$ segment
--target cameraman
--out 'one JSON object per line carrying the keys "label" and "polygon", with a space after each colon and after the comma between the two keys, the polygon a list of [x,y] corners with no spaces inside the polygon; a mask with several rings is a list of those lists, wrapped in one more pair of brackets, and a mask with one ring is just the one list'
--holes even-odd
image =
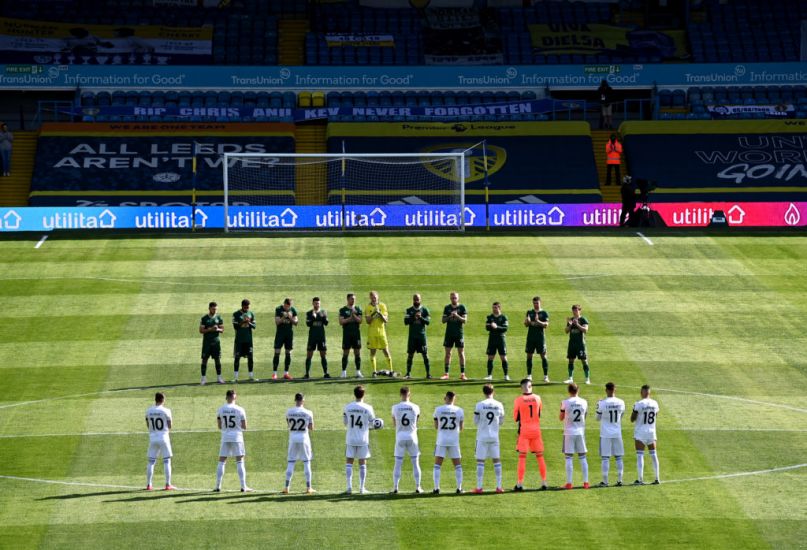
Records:
{"label": "cameraman", "polygon": [[627,225],[631,215],[635,210],[637,204],[635,190],[632,179],[630,175],[626,175],[623,179],[620,191],[621,195],[622,205],[619,226],[623,227]]}

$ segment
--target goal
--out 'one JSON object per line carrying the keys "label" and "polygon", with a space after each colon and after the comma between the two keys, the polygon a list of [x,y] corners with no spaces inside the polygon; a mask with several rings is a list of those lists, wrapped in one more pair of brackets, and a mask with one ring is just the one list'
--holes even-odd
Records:
{"label": "goal", "polygon": [[466,219],[464,199],[466,167],[466,153],[461,149],[442,153],[303,154],[287,153],[265,154],[224,153],[223,169],[225,231],[298,230],[464,230]]}

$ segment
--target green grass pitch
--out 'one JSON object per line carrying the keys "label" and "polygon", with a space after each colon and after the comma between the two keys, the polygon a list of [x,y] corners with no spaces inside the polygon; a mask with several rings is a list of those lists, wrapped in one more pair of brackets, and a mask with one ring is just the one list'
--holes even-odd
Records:
{"label": "green grass pitch", "polygon": [[[0,404],[0,548],[286,547],[445,548],[544,546],[795,548],[807,545],[807,420],[805,363],[807,304],[807,237],[801,234],[721,235],[661,232],[648,243],[634,234],[547,234],[532,236],[171,237],[167,236],[92,238],[57,235],[35,250],[36,237],[0,241],[0,299],[4,316],[0,352],[3,392]],[[222,347],[229,352],[233,333],[228,319],[244,296],[251,299],[259,326],[254,336],[258,377],[270,376],[274,307],[290,295],[303,313],[318,294],[333,320],[348,291],[356,292],[363,307],[372,288],[391,309],[389,332],[396,371],[405,367],[405,328],[401,318],[416,291],[437,317],[455,288],[471,312],[466,334],[470,382],[459,382],[455,357],[450,382],[424,380],[421,358],[415,357],[413,399],[424,411],[420,431],[424,488],[430,493],[434,436],[430,415],[447,389],[455,390],[468,418],[481,394],[485,344],[484,317],[497,299],[512,321],[507,343],[514,382],[504,383],[496,361],[497,395],[509,413],[525,368],[523,315],[538,293],[551,316],[548,343],[552,384],[535,386],[545,403],[543,423],[550,486],[564,484],[559,407],[566,379],[564,320],[572,303],[581,303],[591,324],[588,340],[593,385],[581,388],[592,409],[611,379],[630,409],[643,382],[651,384],[662,409],[658,425],[662,486],[493,494],[493,470],[487,464],[484,495],[414,495],[410,463],[406,460],[400,495],[390,496],[394,430],[373,432],[367,485],[374,495],[344,497],[344,432],[340,417],[356,380],[322,382],[316,359],[310,382],[239,384],[239,402],[249,414],[250,432],[246,434],[248,483],[258,491],[241,495],[233,462],[229,462],[222,494],[212,494],[219,440],[214,418],[226,387],[199,384],[199,322],[209,300],[217,300],[227,326]],[[144,493],[147,439],[142,415],[158,389],[164,389],[174,414],[174,482],[182,491]],[[299,390],[316,416],[313,471],[316,496],[305,496],[301,464],[297,467],[290,496],[282,495],[287,443],[283,413]],[[387,420],[402,380],[366,380],[369,403]],[[508,418],[502,437],[505,488],[516,482],[515,426]],[[601,480],[597,425],[590,414],[587,438],[592,486]],[[475,485],[473,423],[462,435],[466,491]],[[429,328],[433,370],[442,370],[442,325]],[[630,427],[626,420],[625,480],[631,483],[637,474]],[[339,373],[339,326],[328,327],[330,371]],[[296,329],[293,375],[302,375],[306,328]],[[538,486],[537,466],[529,459],[526,486]],[[442,488],[454,489],[453,471],[444,468]],[[224,372],[231,381],[233,363],[225,351]],[[154,485],[162,484],[162,464],[157,462]],[[580,484],[579,464],[575,460],[575,486]]]}

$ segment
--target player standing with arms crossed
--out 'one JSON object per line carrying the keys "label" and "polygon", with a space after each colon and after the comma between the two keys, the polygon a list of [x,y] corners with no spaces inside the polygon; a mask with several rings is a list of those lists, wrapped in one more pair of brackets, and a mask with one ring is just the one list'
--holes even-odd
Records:
{"label": "player standing with arms crossed", "polygon": [[420,453],[418,440],[417,425],[420,414],[420,407],[410,401],[411,393],[409,387],[403,386],[400,390],[400,402],[394,405],[391,410],[393,423],[396,431],[396,443],[394,452],[395,464],[393,472],[393,494],[397,494],[402,473],[402,466],[405,454],[409,454],[412,463],[414,479],[416,487],[415,493],[422,494],[421,481],[421,470],[419,462]]}
{"label": "player standing with arms crossed", "polygon": [[164,467],[165,481],[165,490],[174,490],[175,488],[171,483],[172,470],[171,466],[172,450],[170,441],[169,432],[172,427],[172,415],[170,410],[164,406],[165,398],[164,393],[158,392],[155,395],[155,405],[148,408],[145,417],[147,428],[149,432],[149,446],[147,456],[148,460],[147,467],[147,483],[146,490],[151,491],[155,465],[158,456],[162,455]]}
{"label": "player standing with arms crossed", "polygon": [[631,413],[631,422],[635,422],[634,440],[637,453],[637,479],[633,484],[638,485],[643,485],[644,455],[645,446],[649,451],[655,473],[654,484],[660,484],[659,463],[657,454],[656,433],[656,422],[659,411],[659,406],[657,402],[650,398],[651,391],[649,385],[642,385],[641,394],[642,399],[636,402]]}
{"label": "player standing with arms crossed", "polygon": [[507,315],[502,314],[500,302],[494,302],[492,305],[492,313],[487,316],[485,328],[489,333],[487,348],[486,352],[487,356],[487,375],[484,380],[492,380],[493,362],[497,352],[501,360],[505,380],[509,382],[508,366],[506,344],[506,333],[509,327]]}
{"label": "player standing with arms crossed", "polygon": [[486,458],[493,461],[496,481],[496,493],[503,493],[502,480],[502,471],[500,447],[499,430],[504,421],[504,408],[501,402],[494,399],[495,390],[491,384],[485,384],[482,389],[485,399],[476,404],[474,415],[474,422],[477,428],[476,446],[477,474],[477,483],[474,493],[483,494],[483,482]]}
{"label": "player standing with arms crossed", "polygon": [[624,450],[621,421],[625,411],[625,402],[615,396],[615,384],[609,381],[605,386],[607,397],[597,403],[596,417],[600,425],[600,454],[602,462],[602,472],[603,480],[600,484],[601,487],[608,487],[609,481],[610,457],[614,455],[617,468],[617,486],[623,486],[624,461],[623,463]]}
{"label": "player standing with arms crossed", "polygon": [[304,474],[306,481],[306,494],[312,494],[316,492],[312,487],[312,475],[310,462],[312,458],[312,451],[310,437],[310,433],[314,428],[313,413],[304,407],[304,395],[298,392],[295,396],[295,406],[287,410],[285,417],[289,432],[288,463],[283,494],[288,494],[291,481],[297,460],[303,461]]}
{"label": "player standing with arms crossed", "polygon": [[460,380],[468,380],[465,373],[464,326],[467,322],[468,316],[466,307],[459,303],[459,295],[456,291],[450,292],[450,304],[445,306],[441,320],[446,326],[446,330],[443,345],[445,349],[445,354],[444,365],[445,371],[443,376],[441,376],[441,380],[448,380],[450,367],[452,348],[456,346],[460,367]]}
{"label": "player standing with arms crossed", "polygon": [[208,314],[201,318],[199,329],[199,333],[203,335],[203,339],[201,357],[201,380],[200,385],[205,385],[208,359],[213,356],[217,377],[217,382],[223,385],[221,358],[221,350],[220,335],[224,330],[223,319],[217,314],[217,302],[210,302]]}
{"label": "player standing with arms crossed", "polygon": [[371,456],[369,444],[369,431],[373,422],[376,418],[372,406],[364,403],[365,389],[363,385],[355,386],[353,393],[356,400],[345,406],[343,414],[343,422],[347,429],[346,438],[346,475],[347,485],[346,494],[352,494],[353,464],[357,458],[359,462],[359,478],[360,482],[359,489],[360,494],[368,493],[365,487],[366,473],[367,469],[366,460]]}
{"label": "player standing with arms crossed", "polygon": [[353,350],[357,378],[363,378],[361,371],[361,345],[360,326],[362,322],[362,311],[360,307],[355,304],[355,294],[349,292],[346,297],[347,305],[343,306],[339,311],[339,322],[343,329],[342,346],[343,353],[341,378],[347,378],[347,366],[350,350]]}
{"label": "player standing with arms crossed", "polygon": [[241,492],[252,492],[253,490],[246,485],[246,474],[244,461],[245,451],[243,433],[247,428],[247,422],[245,410],[236,404],[237,396],[235,390],[226,390],[226,403],[217,410],[217,420],[218,428],[221,432],[221,443],[214,492],[220,492],[222,481],[225,471],[225,464],[229,456],[235,457],[237,471],[241,486]]}
{"label": "player standing with arms crossed", "polygon": [[331,378],[327,370],[328,364],[326,356],[327,347],[326,342],[325,327],[329,323],[326,310],[319,309],[321,305],[319,296],[312,299],[312,309],[306,313],[306,324],[309,328],[309,333],[307,345],[307,350],[304,379],[309,379],[312,359],[314,352],[318,350],[321,357],[321,363],[323,371],[323,378]]}
{"label": "player standing with arms crossed", "polygon": [[513,490],[518,492],[523,491],[523,482],[526,471],[526,454],[531,451],[536,457],[542,482],[540,490],[547,490],[547,470],[544,455],[544,446],[540,424],[540,420],[542,412],[542,401],[540,397],[532,392],[532,382],[525,378],[520,383],[522,394],[515,399],[513,413],[514,419],[518,425],[518,437],[516,449],[519,454],[517,476],[517,483]]}
{"label": "player standing with arms crossed", "polygon": [[418,353],[422,354],[427,379],[431,379],[430,370],[430,362],[428,357],[426,328],[430,323],[430,311],[424,306],[422,306],[420,294],[413,294],[413,307],[407,308],[404,322],[409,328],[407,348],[406,379],[410,378],[414,354]]}
{"label": "player standing with arms crossed", "polygon": [[274,343],[273,368],[272,380],[277,380],[277,372],[279,365],[279,361],[281,348],[285,348],[284,371],[283,379],[288,380],[293,379],[289,372],[291,361],[291,355],[293,348],[293,327],[297,325],[299,321],[297,310],[293,306],[293,300],[287,297],[280,306],[276,307],[275,314],[276,333]]}
{"label": "player standing with arms crossed", "polygon": [[387,306],[378,300],[379,296],[377,291],[371,291],[369,294],[370,303],[365,310],[365,318],[368,325],[368,347],[370,351],[370,359],[373,370],[373,377],[377,373],[376,352],[381,349],[386,359],[389,372],[393,371],[391,358],[388,346],[388,341],[386,331],[386,324],[388,321],[388,313]]}
{"label": "player standing with arms crossed", "polygon": [[573,384],[574,363],[575,359],[580,359],[582,363],[586,379],[585,383],[590,385],[590,368],[587,360],[586,339],[586,335],[589,329],[589,324],[586,318],[581,316],[582,308],[579,304],[572,305],[572,317],[568,317],[566,324],[565,331],[569,336],[569,341],[567,349],[568,369],[569,378],[563,383]]}
{"label": "player standing with arms crossed", "polygon": [[533,298],[533,309],[527,311],[524,324],[528,329],[525,352],[527,356],[526,362],[527,374],[527,379],[532,380],[533,358],[534,353],[539,353],[542,361],[542,366],[544,377],[544,382],[549,384],[547,355],[546,344],[546,330],[549,325],[549,315],[541,306],[541,299],[538,295]]}
{"label": "player standing with arms crossed", "polygon": [[461,453],[459,439],[460,433],[464,427],[464,410],[455,405],[456,394],[449,390],[444,396],[444,404],[436,408],[433,416],[435,429],[438,429],[437,434],[435,452],[435,461],[433,473],[434,488],[432,493],[439,494],[442,463],[446,457],[451,459],[455,469],[455,477],[457,486],[456,493],[462,493],[463,472],[461,462]]}
{"label": "player standing with arms crossed", "polygon": [[578,396],[579,387],[573,383],[568,385],[569,398],[562,402],[560,416],[560,420],[564,422],[564,437],[563,450],[566,461],[566,474],[567,482],[564,489],[572,489],[573,469],[573,457],[576,452],[580,462],[584,489],[589,489],[589,473],[586,455],[587,451],[585,440],[585,421],[587,413],[587,401]]}
{"label": "player standing with arms crossed", "polygon": [[244,298],[241,303],[241,309],[233,313],[232,323],[235,330],[234,351],[234,382],[237,383],[239,378],[239,365],[241,357],[246,356],[248,361],[248,365],[249,377],[251,381],[257,381],[254,377],[253,342],[252,331],[256,328],[255,317],[252,311],[250,311],[250,301]]}

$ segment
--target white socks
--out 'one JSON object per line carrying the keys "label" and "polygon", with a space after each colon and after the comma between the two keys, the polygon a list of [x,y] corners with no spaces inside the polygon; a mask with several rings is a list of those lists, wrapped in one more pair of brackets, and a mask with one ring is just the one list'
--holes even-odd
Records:
{"label": "white socks", "polygon": [[360,491],[364,491],[365,487],[365,482],[367,470],[367,468],[366,464],[360,464],[359,467],[360,487]]}
{"label": "white socks", "polygon": [[418,489],[421,485],[421,468],[419,462],[419,456],[414,456],[416,457],[411,457],[411,460],[413,468],[413,473],[416,486]]}
{"label": "white socks", "polygon": [[296,462],[297,461],[288,461],[287,469],[286,471],[285,486],[287,489],[290,485],[290,484],[293,474]]}
{"label": "white socks", "polygon": [[236,461],[236,466],[238,475],[241,485],[242,489],[247,487],[246,482],[246,476],[245,467],[243,459]]}
{"label": "white socks", "polygon": [[623,456],[617,456],[616,458],[617,474],[618,478],[617,480],[620,484],[623,480],[624,466]]}
{"label": "white socks", "polygon": [[[171,484],[172,469],[171,464],[171,457],[166,457],[168,458],[163,458],[165,478],[165,482],[166,486],[170,486]],[[152,473],[153,471],[153,465],[152,467]]]}
{"label": "white socks", "polygon": [[637,450],[637,477],[638,481],[643,481],[644,457],[644,451]]}
{"label": "white socks", "polygon": [[573,476],[573,456],[568,456],[567,454],[565,463],[566,475],[567,484],[571,484]]}
{"label": "white socks", "polygon": [[438,490],[440,489],[441,467],[441,465],[435,464],[433,470],[433,476],[434,488]]}
{"label": "white socks", "polygon": [[659,463],[657,455],[655,450],[650,450],[649,452],[652,462],[655,474],[655,478],[656,480],[660,480],[659,469]]}
{"label": "white socks", "polygon": [[496,480],[497,489],[498,488],[502,488],[502,466],[501,462],[496,462],[498,463],[494,463],[494,469]]}
{"label": "white socks", "polygon": [[218,461],[216,477],[216,488],[219,489],[221,488],[222,481],[225,471],[225,462]]}
{"label": "white socks", "polygon": [[477,462],[476,472],[477,480],[477,488],[481,489],[483,485],[484,472],[485,468],[485,462]]}
{"label": "white socks", "polygon": [[463,476],[463,472],[461,464],[455,466],[455,477],[458,491],[462,489]]}
{"label": "white socks", "polygon": [[397,492],[402,473],[402,469],[403,459],[402,457],[395,457],[395,462],[393,472],[393,489]]}
{"label": "white socks", "polygon": [[347,487],[347,491],[351,491],[352,489],[353,468],[353,464],[347,462],[346,467],[346,475]]}
{"label": "white socks", "polygon": [[579,457],[581,468],[583,480],[584,483],[588,483],[589,479],[589,470],[588,466],[587,457],[584,455]]}
{"label": "white socks", "polygon": [[610,457],[602,457],[602,477],[605,484],[609,484]]}
{"label": "white socks", "polygon": [[147,486],[152,485],[153,476],[156,460],[149,457],[147,465]]}

